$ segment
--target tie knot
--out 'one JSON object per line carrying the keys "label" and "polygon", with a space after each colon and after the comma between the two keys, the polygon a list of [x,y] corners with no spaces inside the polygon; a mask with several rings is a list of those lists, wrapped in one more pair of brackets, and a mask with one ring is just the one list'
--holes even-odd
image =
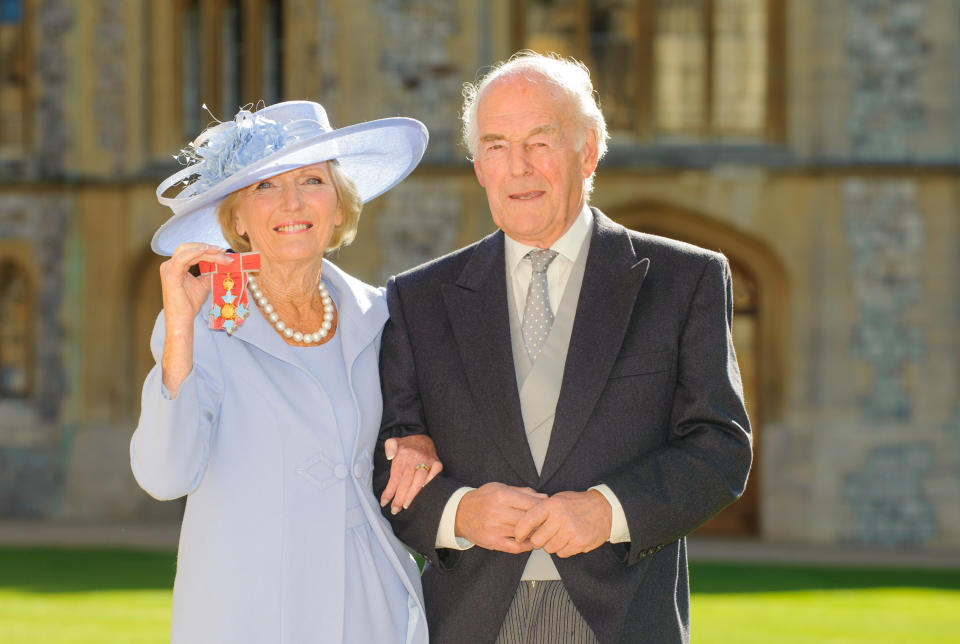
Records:
{"label": "tie knot", "polygon": [[536,249],[529,251],[525,257],[531,261],[532,267],[534,273],[541,273],[546,271],[549,265],[558,254],[556,251],[549,249]]}

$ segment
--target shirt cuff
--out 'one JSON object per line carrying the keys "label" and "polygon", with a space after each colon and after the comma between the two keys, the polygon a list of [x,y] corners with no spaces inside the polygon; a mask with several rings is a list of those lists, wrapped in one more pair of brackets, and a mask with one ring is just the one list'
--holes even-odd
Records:
{"label": "shirt cuff", "polygon": [[476,488],[469,487],[461,487],[448,499],[441,517],[435,544],[436,548],[447,548],[457,550],[467,550],[475,545],[468,540],[455,535],[455,522],[457,510],[460,502],[464,495]]}
{"label": "shirt cuff", "polygon": [[612,519],[609,540],[610,543],[616,543],[631,542],[629,528],[622,505],[612,490],[605,484],[599,484],[588,489],[596,490],[603,495],[611,506],[612,514]]}

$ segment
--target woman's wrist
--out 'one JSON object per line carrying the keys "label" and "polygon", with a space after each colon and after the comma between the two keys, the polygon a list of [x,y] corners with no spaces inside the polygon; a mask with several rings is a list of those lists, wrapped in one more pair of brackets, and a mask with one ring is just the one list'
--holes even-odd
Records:
{"label": "woman's wrist", "polygon": [[171,398],[175,398],[177,391],[182,383],[193,369],[193,328],[192,320],[190,325],[175,324],[166,328],[163,353],[161,357],[161,364],[162,380],[169,393]]}
{"label": "woman's wrist", "polygon": [[164,316],[165,335],[167,339],[175,339],[186,338],[192,340],[194,327],[194,316],[173,316],[165,311]]}
{"label": "woman's wrist", "polygon": [[161,379],[164,386],[167,390],[171,399],[175,398],[181,385],[191,372],[193,367],[192,354],[192,349],[188,352],[182,347],[175,348],[171,346],[169,352],[165,346],[164,354],[161,359]]}

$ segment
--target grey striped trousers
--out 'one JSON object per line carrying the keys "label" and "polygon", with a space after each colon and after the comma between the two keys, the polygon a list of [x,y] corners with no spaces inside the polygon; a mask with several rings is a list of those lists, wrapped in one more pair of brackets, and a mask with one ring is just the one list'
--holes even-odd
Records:
{"label": "grey striped trousers", "polygon": [[497,640],[496,644],[597,644],[598,640],[571,600],[561,581],[521,581],[506,615]]}

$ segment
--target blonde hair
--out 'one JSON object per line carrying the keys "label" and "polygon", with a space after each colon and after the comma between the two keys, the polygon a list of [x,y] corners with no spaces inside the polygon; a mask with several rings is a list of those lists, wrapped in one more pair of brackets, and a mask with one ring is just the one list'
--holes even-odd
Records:
{"label": "blonde hair", "polygon": [[[342,169],[334,158],[327,162],[332,184],[335,188],[343,219],[342,223],[334,228],[331,238],[325,251],[331,251],[351,243],[356,237],[363,202],[354,182]],[[245,189],[240,189],[226,196],[216,207],[216,213],[222,233],[228,244],[235,252],[248,252],[252,249],[248,238],[237,233],[235,225],[235,211]]]}

